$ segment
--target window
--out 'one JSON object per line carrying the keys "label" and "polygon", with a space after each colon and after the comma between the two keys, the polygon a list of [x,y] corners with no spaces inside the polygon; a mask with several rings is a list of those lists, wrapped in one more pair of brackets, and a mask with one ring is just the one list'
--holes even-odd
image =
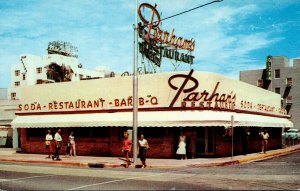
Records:
{"label": "window", "polygon": [[20,86],[20,81],[16,81],[15,84],[15,86]]}
{"label": "window", "polygon": [[16,99],[16,93],[14,92],[12,93],[11,94],[11,99],[14,99],[12,100]]}
{"label": "window", "polygon": [[280,87],[276,87],[275,89],[275,93],[280,94]]}
{"label": "window", "polygon": [[26,74],[23,74],[23,80],[26,80]]}
{"label": "window", "polygon": [[257,81],[257,86],[259,87],[263,87],[263,81],[264,80],[260,79],[258,80]]}
{"label": "window", "polygon": [[43,80],[42,79],[38,79],[36,83],[37,84],[42,84],[43,82]]}
{"label": "window", "polygon": [[292,78],[290,77],[289,76],[286,80],[286,85],[288,86],[292,86]]}
{"label": "window", "polygon": [[275,71],[275,78],[280,78],[280,71],[281,70],[277,69]]}
{"label": "window", "polygon": [[288,105],[292,105],[293,101],[293,100],[292,96],[287,96],[286,99],[286,104]]}
{"label": "window", "polygon": [[15,76],[19,76],[20,74],[20,70],[15,70]]}
{"label": "window", "polygon": [[36,68],[37,73],[42,73],[42,67],[37,67],[39,68]]}

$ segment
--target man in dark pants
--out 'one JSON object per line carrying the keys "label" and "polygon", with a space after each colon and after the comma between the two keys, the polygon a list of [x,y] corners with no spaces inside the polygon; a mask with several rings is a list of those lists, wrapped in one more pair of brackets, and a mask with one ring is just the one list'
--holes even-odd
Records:
{"label": "man in dark pants", "polygon": [[62,146],[62,142],[61,131],[59,128],[55,135],[54,139],[56,151],[54,155],[52,157],[53,161],[56,157],[56,160],[61,160],[59,156],[60,155],[60,151]]}
{"label": "man in dark pants", "polygon": [[242,134],[242,138],[241,136],[242,140],[242,144],[243,152],[244,155],[248,154],[248,149],[250,136],[250,132],[249,129],[245,128],[244,130],[243,128]]}

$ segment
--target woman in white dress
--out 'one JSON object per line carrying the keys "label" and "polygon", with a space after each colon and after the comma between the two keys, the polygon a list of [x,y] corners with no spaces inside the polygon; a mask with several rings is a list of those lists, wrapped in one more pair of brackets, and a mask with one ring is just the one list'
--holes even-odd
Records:
{"label": "woman in white dress", "polygon": [[182,132],[180,138],[179,136],[179,141],[178,148],[176,152],[176,154],[181,156],[181,160],[186,159],[186,141],[185,143],[186,139],[186,137]]}

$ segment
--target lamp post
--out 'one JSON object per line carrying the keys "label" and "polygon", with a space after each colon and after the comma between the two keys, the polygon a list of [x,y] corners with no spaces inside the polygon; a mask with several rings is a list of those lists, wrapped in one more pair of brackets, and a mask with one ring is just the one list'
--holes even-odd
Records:
{"label": "lamp post", "polygon": [[[137,141],[138,121],[138,69],[137,71],[138,65],[138,31],[137,33],[138,27],[138,0],[136,0],[136,7],[135,20],[135,24],[133,25],[134,31],[134,49],[133,70],[133,148],[134,146],[133,153],[133,159],[134,163],[136,163],[137,155]],[[215,0],[213,1],[199,6],[182,12],[163,19],[158,19],[159,22],[182,14],[186,13],[205,6],[216,2],[220,2],[224,0]],[[150,22],[147,24],[153,24],[152,21],[153,21],[154,13],[153,11]],[[148,39],[150,35],[150,28],[147,35]],[[157,6],[155,5],[154,9]]]}
{"label": "lamp post", "polygon": [[233,159],[233,155],[234,149],[233,145],[234,135],[234,117],[235,116],[231,115],[231,123],[232,137],[232,149],[231,147],[232,152],[231,155],[232,153],[231,158],[232,159]]}
{"label": "lamp post", "polygon": [[135,24],[133,25],[134,31],[134,48],[133,75],[133,162],[136,163],[137,159],[137,139],[138,121],[138,74],[137,70],[138,62],[138,44],[137,27],[138,19],[137,15],[138,11],[138,0],[136,0],[136,7]]}

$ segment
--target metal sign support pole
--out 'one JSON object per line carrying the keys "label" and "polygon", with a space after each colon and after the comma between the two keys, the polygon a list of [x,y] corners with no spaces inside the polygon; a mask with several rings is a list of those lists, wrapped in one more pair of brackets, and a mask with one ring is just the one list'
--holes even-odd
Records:
{"label": "metal sign support pole", "polygon": [[138,47],[137,30],[137,26],[138,20],[137,16],[138,8],[138,0],[136,0],[136,7],[135,24],[133,25],[134,29],[134,62],[133,71],[134,69],[133,76],[133,162],[136,163],[137,161],[137,139],[138,121],[138,73],[137,75],[138,56],[137,51],[138,53]]}
{"label": "metal sign support pole", "polygon": [[234,121],[234,117],[235,116],[231,115],[231,126],[232,130],[231,128],[232,132],[232,149],[231,147],[232,152],[231,159],[233,159],[233,153],[234,149],[233,145],[234,133],[234,125],[233,127]]}

